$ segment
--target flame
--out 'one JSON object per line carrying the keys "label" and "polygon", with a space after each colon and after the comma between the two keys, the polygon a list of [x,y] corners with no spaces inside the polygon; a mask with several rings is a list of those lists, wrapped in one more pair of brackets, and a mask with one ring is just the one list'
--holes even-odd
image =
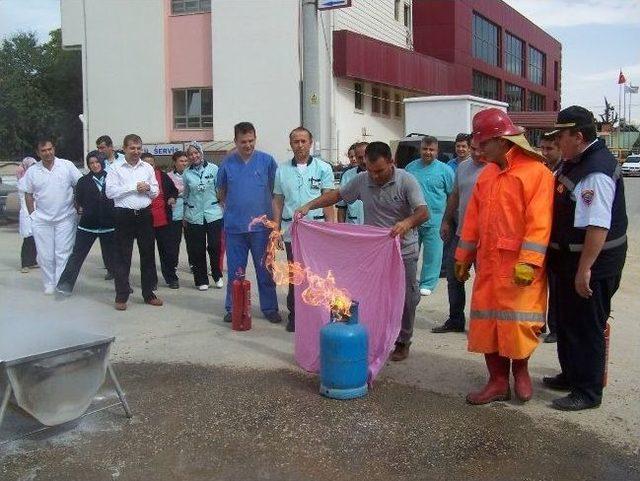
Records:
{"label": "flame", "polygon": [[249,231],[254,225],[262,224],[271,230],[267,247],[264,258],[265,267],[271,274],[277,286],[290,284],[301,285],[306,281],[308,285],[301,294],[302,301],[313,306],[322,306],[328,308],[336,318],[341,319],[348,318],[350,314],[351,299],[347,290],[337,287],[333,273],[329,270],[324,278],[296,261],[289,262],[277,259],[276,254],[279,246],[282,242],[282,231],[278,230],[275,222],[263,215],[253,219],[249,225]]}

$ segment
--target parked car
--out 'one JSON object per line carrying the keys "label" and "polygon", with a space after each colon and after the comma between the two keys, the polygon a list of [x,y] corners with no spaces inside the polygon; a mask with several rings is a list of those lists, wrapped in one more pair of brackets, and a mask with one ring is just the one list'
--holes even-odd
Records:
{"label": "parked car", "polygon": [[622,165],[621,169],[623,176],[640,176],[640,154],[632,154],[634,155],[629,155],[625,161]]}

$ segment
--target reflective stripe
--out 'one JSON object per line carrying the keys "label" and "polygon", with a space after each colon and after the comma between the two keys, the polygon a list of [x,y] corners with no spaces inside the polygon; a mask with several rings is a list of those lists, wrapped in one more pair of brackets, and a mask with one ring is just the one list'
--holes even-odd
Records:
{"label": "reflective stripe", "polygon": [[544,255],[546,252],[547,247],[544,245],[528,241],[524,241],[521,246],[521,249],[524,249],[540,253]]}
{"label": "reflective stripe", "polygon": [[573,192],[576,186],[569,178],[562,174],[561,174],[557,176],[557,180],[561,183],[571,192]]}
{"label": "reflective stripe", "polygon": [[[628,238],[626,234],[618,238],[608,241],[603,244],[602,250],[607,250],[615,248],[620,246],[624,244]],[[584,244],[569,244],[567,249],[571,252],[580,252],[583,250]],[[548,245],[552,248],[556,250],[561,250],[560,244],[552,242]]]}
{"label": "reflective stripe", "polygon": [[460,239],[458,243],[458,247],[462,249],[471,251],[475,251],[478,243],[466,241]]}
{"label": "reflective stripe", "polygon": [[495,319],[503,321],[530,322],[545,322],[545,313],[516,311],[507,311],[487,310],[485,311],[471,311],[471,319]]}

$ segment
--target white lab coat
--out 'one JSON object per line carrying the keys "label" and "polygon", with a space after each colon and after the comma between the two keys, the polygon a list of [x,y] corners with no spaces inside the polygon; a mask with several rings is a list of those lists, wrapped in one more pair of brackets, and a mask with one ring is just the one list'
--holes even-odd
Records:
{"label": "white lab coat", "polygon": [[29,237],[33,235],[32,228],[32,222],[27,209],[25,198],[25,194],[21,188],[21,183],[23,182],[24,176],[18,183],[18,192],[20,205],[19,216],[19,233],[21,237],[25,238]]}

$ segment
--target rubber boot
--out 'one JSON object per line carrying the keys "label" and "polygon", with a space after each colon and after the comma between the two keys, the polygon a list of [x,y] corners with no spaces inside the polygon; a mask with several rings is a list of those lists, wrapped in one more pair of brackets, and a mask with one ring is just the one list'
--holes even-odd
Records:
{"label": "rubber boot", "polygon": [[532,395],[532,385],[528,370],[528,358],[523,359],[516,359],[512,360],[512,370],[514,378],[514,389],[516,396],[520,401],[525,402],[531,399]]}
{"label": "rubber boot", "polygon": [[495,401],[505,401],[510,399],[509,377],[510,365],[510,358],[502,357],[497,353],[491,354],[485,354],[485,359],[489,375],[489,380],[486,386],[480,391],[468,394],[466,400],[469,404],[476,405],[486,404]]}

